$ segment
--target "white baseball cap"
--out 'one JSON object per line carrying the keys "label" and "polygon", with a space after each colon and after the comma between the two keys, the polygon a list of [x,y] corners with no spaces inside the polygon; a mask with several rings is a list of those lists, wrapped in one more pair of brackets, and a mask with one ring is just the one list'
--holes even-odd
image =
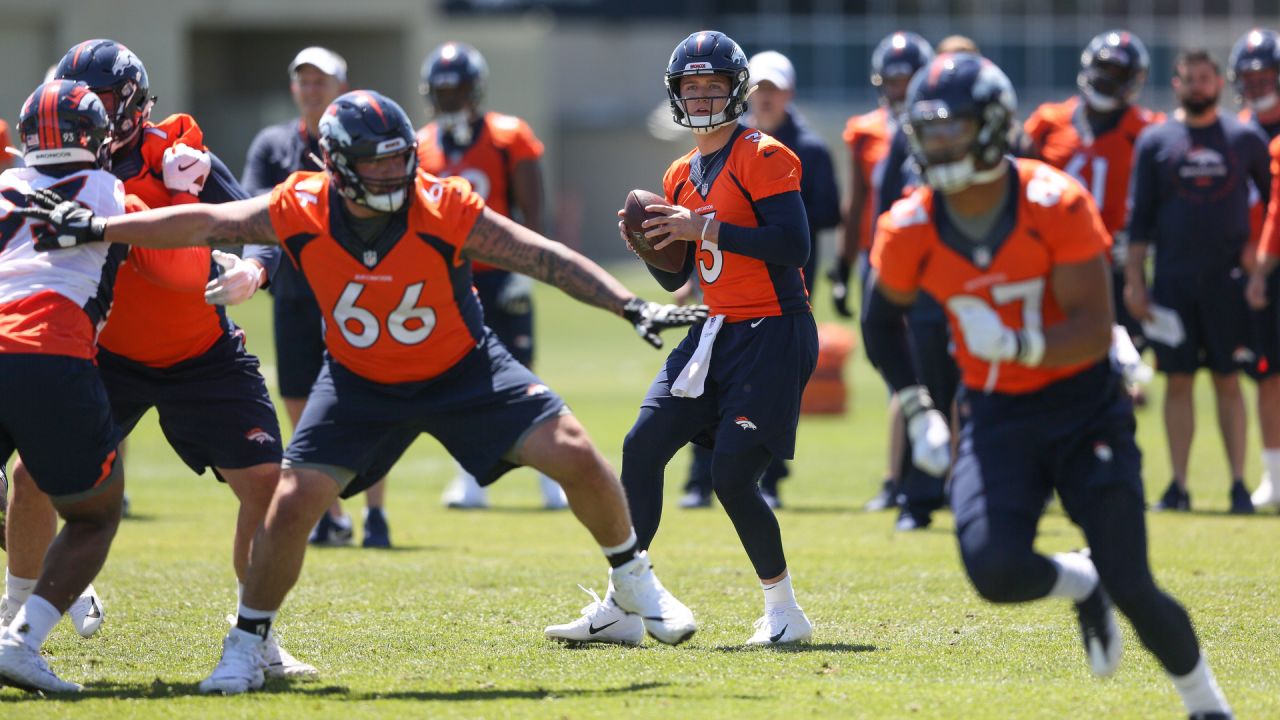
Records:
{"label": "white baseball cap", "polygon": [[789,59],[779,52],[770,50],[758,53],[750,58],[748,70],[751,84],[754,85],[767,80],[779,89],[784,91],[793,89],[795,85],[795,70]]}
{"label": "white baseball cap", "polygon": [[304,65],[311,65],[326,74],[334,77],[341,81],[346,82],[347,78],[347,63],[340,55],[326,48],[318,46],[311,46],[300,51],[289,65],[289,73],[292,78],[295,74],[298,68]]}

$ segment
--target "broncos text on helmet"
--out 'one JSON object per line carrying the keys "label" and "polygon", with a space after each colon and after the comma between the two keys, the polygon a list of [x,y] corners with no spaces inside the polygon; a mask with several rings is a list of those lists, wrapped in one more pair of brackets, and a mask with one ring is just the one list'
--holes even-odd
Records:
{"label": "broncos text on helmet", "polygon": [[54,80],[38,86],[24,103],[20,114],[19,131],[22,141],[25,165],[34,167],[86,163],[101,169],[110,169],[110,152],[111,126],[101,99],[84,83],[67,80]]}

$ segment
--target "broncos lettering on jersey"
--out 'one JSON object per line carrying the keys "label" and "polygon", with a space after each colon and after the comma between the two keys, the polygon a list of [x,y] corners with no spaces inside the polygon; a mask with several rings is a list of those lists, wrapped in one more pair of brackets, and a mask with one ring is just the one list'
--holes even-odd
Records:
{"label": "broncos lettering on jersey", "polygon": [[[939,212],[933,189],[924,186],[898,202],[880,218],[871,260],[883,285],[905,294],[923,289],[945,307],[955,297],[977,298],[996,309],[1005,325],[1014,329],[1052,326],[1066,317],[1055,298],[1051,275],[1055,265],[1083,262],[1107,252],[1107,232],[1090,195],[1063,173],[1037,160],[1015,160],[1007,179],[1015,196],[992,232],[1002,238],[995,246],[975,245],[951,229],[944,213]],[[966,387],[986,391],[995,372],[994,391],[1002,393],[1033,392],[1096,364],[1097,359],[1059,368],[1031,367],[1010,363],[993,366],[969,353],[953,314],[948,310],[956,349],[955,353]]]}
{"label": "broncos lettering on jersey", "polygon": [[[515,167],[521,162],[542,158],[544,147],[527,123],[518,117],[488,111],[479,122],[479,128],[469,146],[461,149],[454,147],[435,122],[429,123],[418,131],[418,146],[419,166],[427,172],[438,177],[460,176],[469,182],[473,191],[479,195],[491,210],[510,218],[514,201],[512,177]],[[473,263],[473,271],[484,272],[494,268],[483,263]]]}
{"label": "broncos lettering on jersey", "polygon": [[869,250],[872,243],[882,177],[884,173],[884,163],[888,155],[893,131],[887,108],[881,107],[871,112],[849,118],[842,136],[851,153],[853,170],[859,173],[866,183],[867,190],[862,209],[862,231],[860,237],[861,249]]}
{"label": "broncos lettering on jersey", "polygon": [[441,375],[474,349],[484,336],[482,310],[472,288],[470,262],[461,253],[462,245],[486,205],[462,177],[437,178],[419,170],[411,203],[394,217],[372,247],[363,243],[347,228],[339,196],[326,173],[296,172],[273,190],[270,200],[270,220],[285,250],[310,285],[325,319],[325,344],[331,356],[344,367],[365,379],[384,384],[424,381]]}
{"label": "broncos lettering on jersey", "polygon": [[1078,95],[1063,102],[1045,104],[1036,109],[1024,124],[1024,130],[1040,159],[1077,179],[1091,194],[1100,212],[1109,236],[1124,229],[1128,207],[1128,196],[1134,143],[1139,133],[1149,125],[1163,121],[1165,115],[1135,106],[1128,107],[1116,126],[1094,137],[1085,116],[1085,109]]}
{"label": "broncos lettering on jersey", "polygon": [[124,193],[120,181],[103,170],[85,170],[59,178],[39,173],[35,168],[16,168],[0,173],[0,353],[54,354],[86,359],[95,357],[97,334],[111,306],[114,277],[125,254],[119,247],[99,243],[50,252],[36,252],[28,219],[11,211],[26,205],[28,195],[35,189],[52,188],[67,198],[74,198],[100,216],[120,215],[124,210]]}
{"label": "broncos lettering on jersey", "polygon": [[[759,227],[753,201],[792,191],[799,192],[801,167],[797,156],[777,140],[758,131],[739,128],[722,151],[727,153],[722,164],[714,162],[706,178],[692,178],[693,163],[701,161],[695,149],[673,163],[663,178],[667,202],[691,209],[694,214],[708,216],[725,223],[747,227]],[[694,264],[705,302],[713,314],[724,314],[729,322],[762,317],[810,311],[807,293],[800,268],[773,265],[761,260],[721,250],[717,244],[705,240],[696,250]]]}
{"label": "broncos lettering on jersey", "polygon": [[[157,276],[166,274],[157,266],[169,258],[188,267],[174,270],[188,276],[191,263],[204,268],[204,281],[211,279],[214,272],[208,247],[178,254],[162,251],[132,255],[117,277],[115,308],[99,339],[100,344],[111,352],[151,367],[167,367],[205,353],[226,330],[225,313],[221,308],[207,304],[203,296],[203,281],[193,285],[157,282]],[[189,115],[175,114],[159,122],[144,125],[140,145],[133,156],[113,163],[113,171],[124,183],[125,191],[139,199],[145,207],[156,208],[200,201],[197,196],[165,187],[162,174],[163,155],[168,147],[181,143],[197,149],[205,149],[202,131]],[[140,269],[144,262],[150,267]]]}

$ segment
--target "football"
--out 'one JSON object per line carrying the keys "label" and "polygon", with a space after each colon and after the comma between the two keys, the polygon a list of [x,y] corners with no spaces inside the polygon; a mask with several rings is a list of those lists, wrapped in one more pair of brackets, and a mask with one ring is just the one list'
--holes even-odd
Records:
{"label": "football", "polygon": [[665,237],[645,238],[646,229],[642,227],[642,223],[649,218],[662,217],[662,213],[646,211],[646,206],[657,204],[667,205],[664,197],[642,189],[635,189],[628,194],[624,206],[624,226],[630,239],[631,247],[641,259],[653,267],[668,272],[677,272],[683,267],[688,250],[686,242],[677,242],[656,251],[651,248]]}

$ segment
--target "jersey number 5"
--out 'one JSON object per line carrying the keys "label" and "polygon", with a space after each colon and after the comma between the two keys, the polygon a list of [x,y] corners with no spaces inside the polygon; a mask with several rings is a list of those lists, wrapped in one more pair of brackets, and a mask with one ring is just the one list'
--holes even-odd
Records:
{"label": "jersey number 5", "polygon": [[[724,262],[723,254],[716,243],[703,240],[700,244],[700,248],[697,258],[698,269],[703,282],[710,284],[715,282],[720,276],[723,270]],[[704,218],[714,219],[715,211],[702,216]],[[710,256],[710,263],[705,259],[702,252]]]}
{"label": "jersey number 5", "polygon": [[[365,284],[349,281],[332,312],[346,341],[356,348],[364,349],[373,346],[380,337],[382,330],[378,317],[372,312],[355,304],[365,289]],[[431,307],[415,307],[425,284],[420,282],[407,286],[398,307],[386,317],[386,330],[394,340],[405,345],[416,345],[426,340],[435,328],[437,315]]]}

